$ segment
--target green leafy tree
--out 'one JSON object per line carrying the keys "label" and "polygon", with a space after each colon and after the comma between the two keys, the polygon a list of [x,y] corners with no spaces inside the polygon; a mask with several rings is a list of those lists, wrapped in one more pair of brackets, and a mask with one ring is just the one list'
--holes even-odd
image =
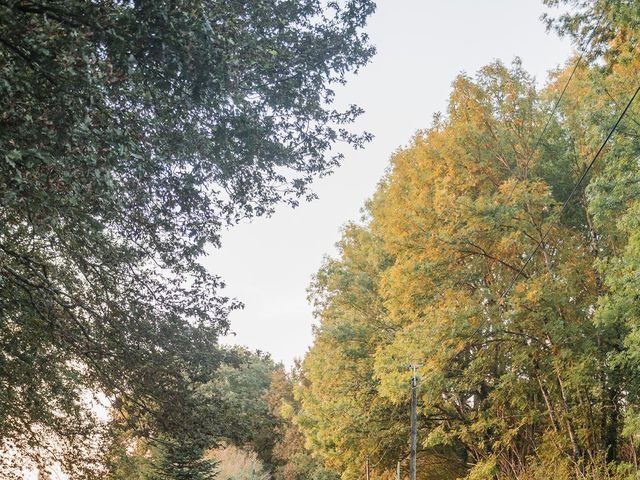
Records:
{"label": "green leafy tree", "polygon": [[281,369],[273,373],[268,399],[273,413],[279,420],[274,433],[277,440],[274,446],[273,455],[276,465],[273,476],[274,480],[339,480],[339,475],[335,470],[325,467],[317,452],[307,448],[305,438],[299,426],[297,416],[302,408],[300,402],[296,397],[296,391],[304,382],[299,363],[289,372]]}
{"label": "green leafy tree", "polygon": [[[607,365],[602,371],[602,391],[609,399],[608,415],[604,422],[602,444],[610,462],[624,457],[635,464],[636,451],[629,441],[635,442],[638,434],[636,414],[639,397],[637,351],[639,318],[636,305],[640,292],[636,278],[640,267],[637,254],[637,227],[639,166],[637,160],[640,150],[638,139],[638,104],[637,99],[627,113],[603,153],[583,197],[583,202],[587,207],[592,252],[597,267],[598,305],[594,318],[602,343],[607,350]],[[580,139],[579,146],[585,150],[594,151],[639,84],[640,5],[637,1],[621,2],[597,2],[576,2],[567,13],[556,18],[548,15],[548,23],[561,34],[569,35],[578,43],[592,37],[592,49],[595,60],[581,79],[581,88],[572,90],[563,110],[573,137]],[[544,2],[550,5],[568,2]]]}
{"label": "green leafy tree", "polygon": [[553,10],[546,12],[543,17],[548,27],[553,29],[561,35],[569,35],[577,44],[586,48],[592,59],[604,54],[610,65],[617,62],[628,53],[629,47],[637,49],[640,39],[640,2],[636,0],[619,1],[595,0],[543,0],[544,4],[551,8],[560,7],[569,7],[559,14]]}
{"label": "green leafy tree", "polygon": [[202,386],[199,393],[205,401],[213,405],[221,405],[221,410],[217,416],[223,425],[220,440],[255,453],[267,471],[271,472],[274,467],[273,449],[276,440],[274,433],[279,420],[272,412],[269,406],[268,396],[273,373],[283,367],[271,359],[270,355],[262,352],[251,352],[243,348],[236,347],[232,350],[234,357],[234,363],[227,363],[218,370],[216,377]]}
{"label": "green leafy tree", "polygon": [[404,456],[402,449],[407,439],[409,411],[407,401],[394,404],[379,393],[379,380],[374,376],[375,352],[393,338],[394,326],[389,323],[380,287],[381,272],[391,264],[392,258],[382,248],[381,238],[355,225],[347,225],[338,246],[342,256],[335,260],[328,259],[315,277],[309,292],[321,324],[315,331],[314,345],[306,355],[303,364],[304,380],[300,387],[301,406],[295,419],[303,431],[311,451],[317,455],[331,468],[341,473],[345,479],[359,478],[364,470],[366,456],[371,457],[371,470],[383,473],[386,469],[395,468],[396,461]]}
{"label": "green leafy tree", "polygon": [[365,64],[374,52],[361,28],[375,6],[370,0],[225,2],[214,0],[167,2],[163,1],[0,1],[0,440],[2,449],[27,453],[37,462],[49,439],[56,438],[65,451],[59,455],[69,474],[79,479],[88,458],[86,440],[99,426],[84,398],[96,390],[129,403],[127,422],[143,432],[180,437],[194,431],[189,385],[210,377],[222,359],[215,346],[218,335],[228,329],[227,312],[238,305],[219,295],[222,281],[199,264],[207,244],[219,245],[221,228],[250,216],[267,214],[282,200],[294,205],[312,194],[307,188],[313,177],[329,173],[341,160],[330,148],[339,139],[358,147],[370,137],[346,130],[360,109],[335,110],[332,87]]}
{"label": "green leafy tree", "polygon": [[[190,385],[192,404],[186,406],[186,414],[190,416],[189,428],[194,429],[186,434],[143,437],[124,420],[113,424],[113,439],[109,446],[108,467],[110,478],[121,480],[133,478],[145,480],[192,478],[196,480],[214,475],[216,468],[216,448],[225,445],[254,454],[269,473],[274,467],[273,450],[276,438],[275,431],[278,420],[269,408],[268,397],[272,374],[279,368],[268,355],[260,352],[253,353],[243,348],[236,347],[225,350],[225,361],[216,371],[213,377],[207,381]],[[122,405],[125,420],[128,405]]]}

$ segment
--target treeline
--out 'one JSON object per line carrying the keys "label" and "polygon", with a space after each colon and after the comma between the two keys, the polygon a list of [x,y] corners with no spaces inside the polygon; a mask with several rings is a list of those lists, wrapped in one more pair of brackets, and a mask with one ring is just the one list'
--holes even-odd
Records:
{"label": "treeline", "polygon": [[[309,291],[320,321],[315,342],[300,368],[288,373],[264,355],[220,347],[217,339],[229,331],[228,312],[242,305],[223,295],[224,282],[200,263],[208,245],[220,246],[221,231],[241,220],[271,213],[277,204],[314,197],[308,186],[316,176],[329,174],[342,160],[330,150],[338,139],[361,148],[371,135],[348,130],[360,109],[333,109],[334,87],[368,62],[374,52],[363,29],[375,6],[371,0],[258,2],[196,1],[0,1],[0,478],[22,479],[24,467],[39,467],[42,474],[55,462],[74,479],[203,480],[219,477],[224,447],[248,452],[261,462],[261,474],[280,480],[362,478],[366,463],[373,478],[393,477],[398,460],[406,471],[409,431],[407,363],[419,363],[419,478],[628,479],[637,477],[640,425],[640,107],[633,103],[588,173],[586,169],[640,82],[640,4],[637,0],[545,1],[572,5],[572,13],[550,21],[550,26],[582,43],[589,54],[555,73],[541,92],[517,61],[510,67],[497,63],[455,81],[448,110],[394,155],[390,171],[367,206],[363,223],[345,226],[338,259],[326,260]],[[97,404],[105,405],[108,415],[99,416]]]}
{"label": "treeline", "polygon": [[363,221],[345,226],[337,258],[327,259],[309,289],[320,323],[302,367],[306,380],[299,385],[297,419],[312,451],[345,479],[363,478],[367,458],[372,478],[393,478],[398,460],[408,473],[410,376],[407,364],[418,363],[418,479],[635,479],[639,473],[640,429],[640,99],[635,100],[589,171],[589,166],[640,83],[640,2],[594,2],[577,3],[572,14],[550,21],[552,27],[573,37],[588,53],[570,59],[540,91],[517,59],[510,67],[497,62],[482,68],[475,76],[461,75],[454,81],[447,111],[393,155],[388,173],[365,208]]}
{"label": "treeline", "polygon": [[[305,445],[305,440],[294,415],[301,410],[293,392],[303,380],[298,366],[288,371],[280,364],[274,362],[268,354],[252,352],[240,347],[226,349],[228,357],[234,359],[219,368],[214,378],[197,386],[197,395],[211,409],[207,418],[216,422],[215,442],[202,443],[200,448],[195,443],[180,443],[171,437],[158,437],[148,438],[133,429],[129,429],[117,411],[111,416],[119,422],[112,425],[112,433],[108,443],[102,476],[114,480],[208,479],[231,480],[305,480],[339,480],[339,474],[324,467],[320,459],[314,458]],[[205,422],[200,428],[205,432],[211,429]]]}

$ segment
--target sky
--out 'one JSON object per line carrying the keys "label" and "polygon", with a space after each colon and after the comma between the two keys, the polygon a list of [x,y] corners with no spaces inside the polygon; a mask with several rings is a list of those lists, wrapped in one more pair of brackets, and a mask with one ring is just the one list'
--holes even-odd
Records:
{"label": "sky", "polygon": [[338,105],[356,104],[366,109],[355,125],[355,130],[368,130],[376,136],[362,151],[344,150],[345,160],[332,176],[315,181],[313,188],[320,198],[295,209],[282,205],[271,218],[262,218],[233,227],[223,235],[221,249],[212,251],[204,263],[214,273],[222,276],[227,285],[224,293],[243,301],[245,309],[231,313],[231,327],[235,335],[224,338],[223,343],[244,345],[250,348],[270,352],[275,360],[291,366],[295,358],[302,358],[313,340],[312,327],[316,322],[306,298],[306,290],[326,255],[336,255],[335,244],[345,223],[361,218],[360,209],[375,190],[388,165],[391,154],[401,146],[407,145],[417,130],[429,127],[434,113],[445,110],[453,79],[462,72],[472,75],[481,67],[497,59],[509,64],[515,57],[520,57],[525,68],[544,86],[549,71],[565,64],[573,52],[573,47],[568,40],[547,31],[540,17],[546,10],[541,0],[379,0],[377,10],[365,28],[378,52],[371,62],[344,87],[337,89],[336,101]]}

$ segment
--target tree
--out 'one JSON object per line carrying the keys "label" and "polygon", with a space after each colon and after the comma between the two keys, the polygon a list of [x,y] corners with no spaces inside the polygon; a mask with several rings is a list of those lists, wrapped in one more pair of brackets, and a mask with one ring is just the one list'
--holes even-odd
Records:
{"label": "tree", "polygon": [[[601,157],[601,161],[584,195],[588,218],[599,288],[598,308],[595,313],[594,320],[601,335],[601,341],[607,345],[607,365],[602,375],[603,391],[610,399],[603,440],[609,460],[613,461],[630,452],[635,456],[638,436],[637,407],[640,397],[638,362],[640,316],[637,309],[637,299],[640,294],[637,225],[640,170],[637,160],[640,150],[638,139],[638,102],[636,98]],[[640,83],[639,67],[640,37],[640,4],[636,1],[625,2],[580,2],[575,9],[549,22],[559,33],[570,35],[578,42],[584,42],[592,33],[596,60],[583,78],[581,93],[570,98],[562,113],[571,121],[572,133],[583,145],[595,151],[600,140]],[[636,446],[627,444],[630,438]],[[602,18],[599,24],[595,24],[597,18]]]}
{"label": "tree", "polygon": [[112,437],[106,457],[104,478],[111,480],[213,480],[216,476],[218,468],[218,462],[207,455],[207,444],[180,443],[174,439],[168,438],[155,438],[150,440],[136,436],[131,431],[119,430]]}
{"label": "tree", "polygon": [[293,205],[312,194],[307,188],[313,177],[330,173],[340,160],[330,149],[339,138],[357,147],[370,138],[345,129],[360,111],[356,106],[342,112],[332,108],[333,87],[366,63],[374,52],[361,28],[375,7],[370,0],[228,2],[205,0],[110,2],[8,0],[0,3],[0,437],[2,449],[25,453],[35,461],[45,457],[48,439],[57,438],[64,466],[75,479],[84,475],[90,433],[100,430],[87,397],[90,392],[102,392],[109,398],[128,402],[127,422],[145,434],[181,436],[196,430],[187,408],[194,403],[189,385],[211,376],[223,358],[216,347],[217,336],[228,329],[227,312],[239,305],[221,295],[222,281],[199,265],[207,244],[219,245],[221,228],[246,217],[268,214],[281,199]]}
{"label": "tree", "polygon": [[281,364],[276,364],[266,352],[251,352],[243,348],[236,347],[231,350],[236,358],[235,363],[222,365],[214,378],[200,387],[200,394],[207,403],[219,406],[217,418],[224,426],[219,437],[220,441],[255,453],[267,472],[272,472],[275,467],[273,455],[273,450],[276,439],[275,432],[279,421],[269,407],[269,392],[273,374],[283,368]]}
{"label": "tree", "polygon": [[339,259],[328,259],[315,277],[309,291],[309,297],[321,322],[314,332],[314,344],[307,354],[302,365],[304,380],[299,387],[300,407],[295,419],[312,451],[329,467],[341,473],[344,479],[361,478],[367,456],[371,458],[372,471],[381,473],[395,467],[397,460],[403,457],[402,447],[408,437],[408,403],[403,401],[392,403],[380,391],[379,380],[374,376],[375,351],[392,340],[394,327],[389,321],[381,292],[381,274],[394,260],[382,247],[381,238],[354,224],[344,227],[342,240],[338,243],[341,255]]}
{"label": "tree", "polygon": [[217,462],[211,459],[205,458],[205,449],[199,445],[179,444],[175,442],[168,442],[164,447],[160,462],[155,466],[154,473],[151,475],[150,480],[213,480],[217,477],[216,473]]}
{"label": "tree", "polygon": [[[591,374],[602,359],[596,346],[594,326],[586,313],[595,296],[594,284],[583,278],[593,278],[587,235],[579,205],[561,218],[559,208],[582,170],[573,167],[568,138],[564,136],[554,118],[536,151],[533,143],[545,120],[544,109],[531,79],[516,62],[510,70],[499,64],[486,66],[474,79],[462,77],[455,82],[447,116],[417,138],[413,146],[395,157],[386,200],[375,216],[389,248],[397,259],[387,276],[390,315],[403,323],[394,343],[382,353],[380,374],[393,380],[393,373],[387,367],[400,352],[412,352],[425,360],[421,373],[423,414],[438,420],[426,423],[425,444],[462,447],[464,462],[473,464],[469,478],[484,478],[492,473],[516,477],[541,466],[556,465],[559,478],[582,463],[588,451],[596,456],[599,449],[579,433],[589,430],[588,422],[600,406],[597,399],[585,399],[583,388],[594,390]],[[537,251],[525,269],[525,262],[533,249]]]}
{"label": "tree", "polygon": [[[628,55],[609,73],[591,64],[578,69],[556,115],[548,116],[572,69],[561,69],[541,93],[517,60],[509,69],[498,62],[484,67],[474,78],[463,74],[455,80],[446,115],[437,115],[431,127],[418,133],[411,144],[394,154],[389,172],[368,206],[363,225],[347,227],[339,244],[340,256],[325,263],[311,288],[321,325],[303,365],[309,382],[303,389],[299,423],[309,442],[346,478],[358,478],[366,451],[390,474],[392,459],[405,458],[408,446],[407,419],[381,409],[397,405],[408,413],[408,363],[419,362],[419,474],[421,478],[544,479],[553,468],[554,478],[630,478],[637,452],[622,430],[622,417],[628,418],[626,432],[637,440],[637,347],[636,234],[637,123],[630,117],[605,152],[606,160],[594,168],[586,183],[572,190],[622,108],[613,99],[637,83],[637,56]],[[536,141],[548,119],[545,135]]]}
{"label": "tree", "polygon": [[564,12],[556,16],[550,11],[544,14],[543,18],[549,28],[553,28],[561,35],[569,35],[577,44],[586,48],[592,60],[603,54],[611,65],[621,60],[620,55],[624,56],[629,47],[637,48],[640,40],[640,4],[639,0],[617,1],[595,0],[542,0],[549,7],[557,7],[563,5],[571,7]]}
{"label": "tree", "polygon": [[[192,405],[180,404],[191,418],[189,425],[196,430],[187,435],[167,435],[159,437],[146,438],[125,421],[113,422],[113,434],[107,457],[107,469],[109,477],[115,480],[137,479],[141,480],[213,478],[217,469],[218,447],[229,447],[228,452],[243,451],[248,455],[254,455],[268,473],[274,469],[273,451],[278,420],[270,411],[268,397],[272,374],[281,367],[275,364],[268,354],[252,352],[240,347],[225,349],[226,359],[209,380],[190,385]],[[129,406],[123,404],[122,409],[126,412]]]}
{"label": "tree", "polygon": [[324,466],[322,461],[315,452],[308,449],[305,444],[305,438],[299,426],[297,417],[301,412],[301,403],[296,397],[296,390],[300,388],[304,382],[299,363],[290,371],[276,370],[273,374],[268,397],[270,407],[273,414],[280,420],[274,432],[276,439],[273,451],[273,455],[276,466],[273,477],[276,480],[336,480],[340,478],[337,472]]}

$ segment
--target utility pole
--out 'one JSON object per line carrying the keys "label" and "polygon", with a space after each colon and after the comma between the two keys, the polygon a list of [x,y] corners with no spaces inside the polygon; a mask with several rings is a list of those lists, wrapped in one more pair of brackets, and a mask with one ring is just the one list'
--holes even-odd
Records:
{"label": "utility pole", "polygon": [[416,369],[422,365],[415,364],[411,364],[407,366],[412,370],[411,389],[411,439],[410,462],[410,480],[416,480],[416,467],[417,445],[417,376]]}
{"label": "utility pole", "polygon": [[365,476],[366,480],[369,480],[369,459],[368,454],[365,459]]}
{"label": "utility pole", "polygon": [[398,461],[397,464],[396,476],[396,480],[401,480],[401,470],[400,461]]}

